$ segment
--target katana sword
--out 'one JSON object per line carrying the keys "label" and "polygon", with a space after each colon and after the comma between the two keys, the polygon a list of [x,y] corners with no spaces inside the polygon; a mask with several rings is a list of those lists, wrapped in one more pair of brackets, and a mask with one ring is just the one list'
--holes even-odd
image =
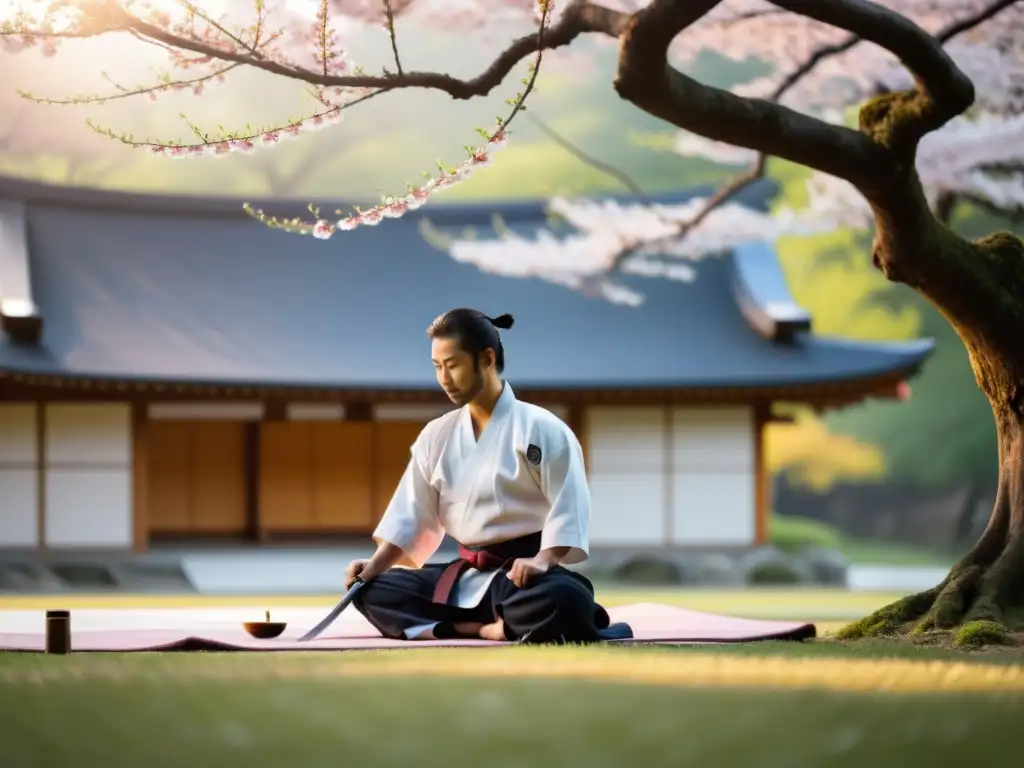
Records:
{"label": "katana sword", "polygon": [[358,578],[348,590],[341,600],[327,615],[323,620],[299,639],[299,642],[306,642],[317,637],[335,621],[338,617],[351,603],[360,589],[364,586],[364,582]]}

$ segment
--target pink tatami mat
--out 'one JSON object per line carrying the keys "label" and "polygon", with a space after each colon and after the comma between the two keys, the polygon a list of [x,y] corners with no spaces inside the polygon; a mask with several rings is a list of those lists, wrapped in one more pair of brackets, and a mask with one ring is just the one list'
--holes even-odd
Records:
{"label": "pink tatami mat", "polygon": [[[502,643],[478,640],[424,641],[406,642],[383,638],[352,607],[318,638],[302,644],[296,640],[315,623],[290,623],[281,637],[271,640],[257,640],[246,634],[241,626],[197,626],[193,629],[104,628],[75,631],[74,611],[72,615],[72,651],[77,652],[211,651],[324,651],[445,647],[481,647],[506,645]],[[609,608],[613,622],[627,622],[632,627],[635,638],[617,643],[688,644],[750,642],[769,640],[804,640],[816,637],[816,627],[809,623],[747,619],[703,613],[649,602]],[[44,634],[38,633],[0,631],[0,651],[42,652],[45,647]]]}

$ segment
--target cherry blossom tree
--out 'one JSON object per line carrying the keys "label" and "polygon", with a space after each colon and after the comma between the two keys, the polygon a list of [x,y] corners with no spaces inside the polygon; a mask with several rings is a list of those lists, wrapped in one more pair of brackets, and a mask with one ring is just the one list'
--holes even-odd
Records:
{"label": "cherry blossom tree", "polygon": [[[708,199],[677,206],[555,200],[551,206],[579,230],[575,235],[519,241],[511,237],[472,246],[453,243],[453,255],[497,270],[512,260],[530,258],[534,273],[629,304],[643,300],[616,290],[614,274],[638,270],[686,280],[690,261],[739,241],[771,239],[779,231],[811,232],[870,223],[874,230],[873,262],[889,280],[908,285],[938,307],[965,343],[979,387],[991,403],[999,441],[1000,481],[992,517],[977,543],[938,586],[892,604],[844,630],[843,637],[907,633],[1006,638],[1024,602],[1024,351],[1024,243],[1007,231],[968,241],[945,227],[942,201],[947,192],[1006,208],[1019,201],[1020,93],[1024,8],[1013,0],[828,0],[562,0],[307,0],[289,0],[286,11],[257,0],[244,19],[241,2],[210,0],[200,7],[184,0],[22,0],[22,13],[11,16],[2,31],[9,46],[42,46],[51,54],[68,38],[124,37],[166,50],[175,69],[151,85],[120,86],[116,94],[156,98],[170,90],[208,91],[236,69],[246,67],[307,86],[315,107],[308,114],[277,125],[213,132],[192,123],[192,142],[143,140],[94,124],[100,134],[157,154],[185,158],[256,150],[338,121],[346,108],[409,87],[439,91],[461,100],[485,98],[523,67],[522,88],[458,164],[440,164],[434,175],[367,210],[285,219],[251,208],[251,215],[269,226],[323,238],[405,214],[485,165],[512,134],[512,123],[524,109],[544,58],[586,36],[618,46],[618,66],[611,86],[623,100],[681,130],[684,151],[727,151],[736,162],[753,161],[751,169]],[[429,23],[484,36],[497,53],[487,69],[473,77],[406,69],[400,55],[400,38]],[[737,192],[762,176],[769,156],[813,170],[811,207],[764,217],[734,203]],[[681,65],[708,46],[735,58],[757,56],[774,64],[771,76],[730,92],[703,84],[683,72]],[[394,61],[381,74],[369,74],[345,56],[341,46],[348,24],[377,25]],[[509,42],[498,41],[511,30],[523,33]]]}

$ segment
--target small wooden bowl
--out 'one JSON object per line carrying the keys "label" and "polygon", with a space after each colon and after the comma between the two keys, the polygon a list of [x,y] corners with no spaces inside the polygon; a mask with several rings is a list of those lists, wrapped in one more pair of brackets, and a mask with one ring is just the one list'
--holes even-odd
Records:
{"label": "small wooden bowl", "polygon": [[272,639],[281,635],[287,626],[286,622],[253,621],[243,623],[243,627],[248,634],[257,639]]}

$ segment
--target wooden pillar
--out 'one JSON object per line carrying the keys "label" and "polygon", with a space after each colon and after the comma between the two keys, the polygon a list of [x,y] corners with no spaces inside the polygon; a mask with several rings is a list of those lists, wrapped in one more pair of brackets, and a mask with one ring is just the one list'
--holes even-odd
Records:
{"label": "wooden pillar", "polygon": [[[382,515],[393,489],[386,490],[380,487],[377,479],[379,475],[379,465],[381,460],[379,445],[381,439],[379,423],[375,417],[375,402],[358,400],[344,402],[346,421],[362,423],[370,423],[369,440],[366,449],[369,453],[369,462],[371,526],[375,527]],[[372,528],[366,534],[372,533]]]}
{"label": "wooden pillar", "polygon": [[263,423],[275,423],[288,421],[287,401],[279,397],[272,397],[265,400],[263,418],[261,422],[249,422],[244,425],[244,454],[245,502],[248,537],[259,543],[268,543],[274,534],[264,526],[261,512],[262,464],[261,460],[262,452]]}
{"label": "wooden pillar", "polygon": [[36,445],[37,510],[37,548],[44,551],[47,547],[46,534],[46,474],[47,470],[46,463],[46,415],[46,400],[37,400],[35,413]]}
{"label": "wooden pillar", "polygon": [[269,422],[287,421],[287,405],[283,400],[277,399],[271,399],[264,402],[264,413],[263,420]]}
{"label": "wooden pillar", "polygon": [[374,410],[372,402],[353,401],[344,403],[345,411],[345,421],[366,422],[374,420]]}
{"label": "wooden pillar", "polygon": [[260,443],[262,427],[261,422],[245,422],[243,438],[245,492],[244,490],[247,538],[254,541],[263,542],[267,539],[267,535],[262,526],[259,513],[260,491]]}
{"label": "wooden pillar", "polygon": [[771,491],[771,478],[766,468],[765,445],[765,430],[771,418],[771,403],[757,402],[754,408],[754,484],[755,545],[760,546],[768,544],[770,539]]}
{"label": "wooden pillar", "polygon": [[664,495],[663,524],[663,546],[667,548],[680,544],[675,538],[674,524],[676,511],[675,439],[674,422],[675,410],[670,404],[662,407],[663,413],[663,449],[664,469],[661,481],[663,485]]}
{"label": "wooden pillar", "polygon": [[149,540],[149,455],[148,444],[149,422],[147,412],[147,403],[137,402],[132,404],[132,493],[133,515],[133,551],[138,554],[143,554],[148,550]]}

